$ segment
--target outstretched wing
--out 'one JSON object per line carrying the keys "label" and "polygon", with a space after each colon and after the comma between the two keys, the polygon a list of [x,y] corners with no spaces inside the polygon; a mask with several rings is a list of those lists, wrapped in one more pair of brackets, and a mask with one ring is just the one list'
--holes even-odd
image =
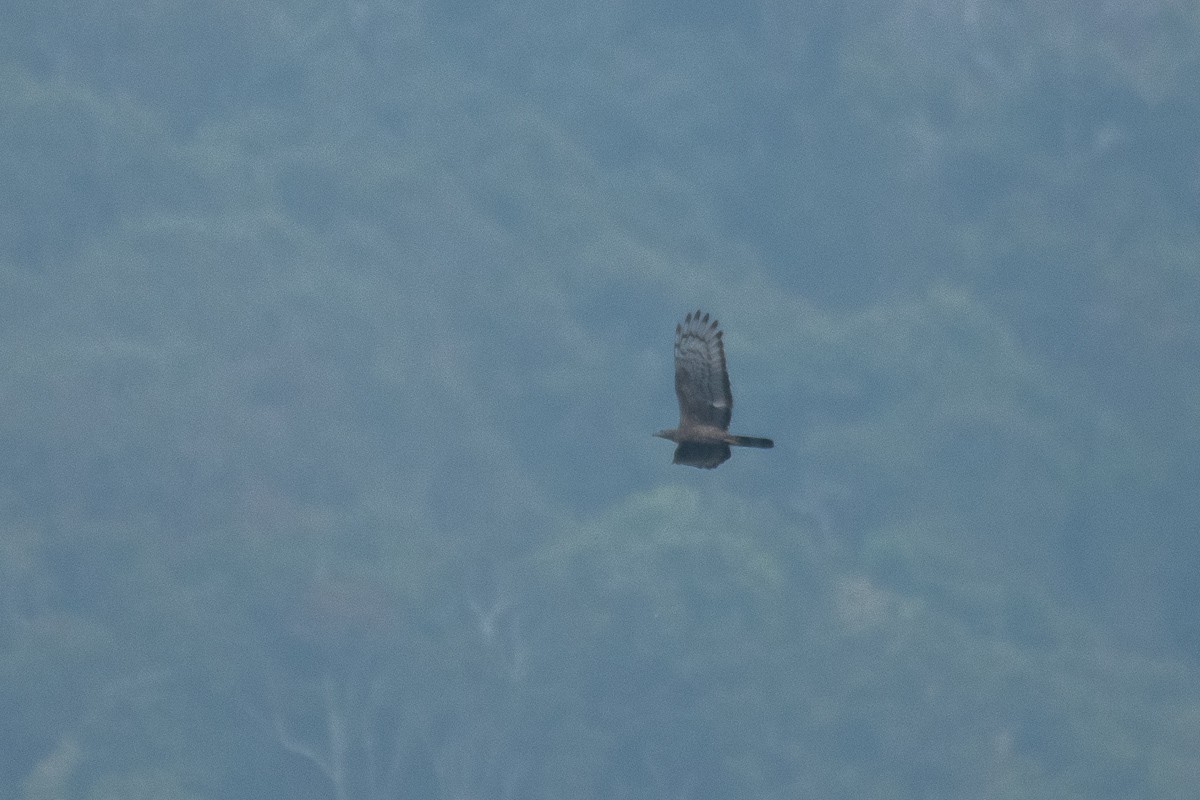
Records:
{"label": "outstretched wing", "polygon": [[732,397],[723,348],[722,333],[715,319],[710,322],[710,316],[697,311],[687,314],[683,323],[677,325],[675,348],[675,385],[680,407],[680,431],[699,425],[714,426],[726,431],[730,422],[732,410]]}
{"label": "outstretched wing", "polygon": [[674,454],[673,463],[708,469],[715,468],[731,457],[730,445],[723,443],[715,443],[681,442],[677,447]]}

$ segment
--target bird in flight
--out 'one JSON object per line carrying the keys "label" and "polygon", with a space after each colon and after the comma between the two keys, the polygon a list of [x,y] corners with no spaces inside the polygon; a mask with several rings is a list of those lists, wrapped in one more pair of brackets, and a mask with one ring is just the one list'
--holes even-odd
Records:
{"label": "bird in flight", "polygon": [[675,386],[680,408],[680,420],[677,428],[659,431],[654,435],[677,443],[673,463],[713,469],[731,457],[730,445],[770,449],[775,445],[771,439],[728,434],[733,402],[723,348],[723,334],[716,320],[698,310],[687,314],[683,322],[676,327],[675,354]]}

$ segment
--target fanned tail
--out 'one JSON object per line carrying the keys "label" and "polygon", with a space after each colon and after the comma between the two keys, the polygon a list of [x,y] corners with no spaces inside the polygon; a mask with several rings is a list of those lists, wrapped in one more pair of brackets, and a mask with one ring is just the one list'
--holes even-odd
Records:
{"label": "fanned tail", "polygon": [[773,448],[774,444],[773,440],[767,438],[735,435],[730,435],[728,443],[736,446],[760,448],[766,449]]}

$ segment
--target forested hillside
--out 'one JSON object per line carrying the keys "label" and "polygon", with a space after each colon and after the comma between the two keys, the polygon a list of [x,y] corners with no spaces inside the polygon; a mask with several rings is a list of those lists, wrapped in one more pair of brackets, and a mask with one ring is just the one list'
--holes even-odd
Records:
{"label": "forested hillside", "polygon": [[[526,0],[480,5],[430,0],[81,1],[9,4],[0,33],[0,796],[32,800],[382,800],[386,798],[888,798],[1193,798],[1200,767],[1200,9],[1170,0],[967,0],[560,4]],[[671,446],[649,435],[676,422],[671,345],[675,323],[698,306],[723,320],[739,430],[775,438],[774,451],[742,451],[712,473],[670,465]]]}

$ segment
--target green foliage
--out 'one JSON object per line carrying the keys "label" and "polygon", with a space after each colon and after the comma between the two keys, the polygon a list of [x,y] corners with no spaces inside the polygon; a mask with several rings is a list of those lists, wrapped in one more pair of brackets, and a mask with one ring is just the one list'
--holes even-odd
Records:
{"label": "green foliage", "polygon": [[[1082,10],[1076,3],[751,3],[695,11],[672,1],[632,5],[206,2],[18,4],[0,34],[0,556],[0,796],[40,798],[747,797],[1189,798],[1198,772],[1197,477],[1198,234],[1196,12],[1165,2]],[[677,311],[700,303],[724,319],[739,419],[780,444],[703,474],[673,468],[649,432],[670,422],[670,326]]]}

